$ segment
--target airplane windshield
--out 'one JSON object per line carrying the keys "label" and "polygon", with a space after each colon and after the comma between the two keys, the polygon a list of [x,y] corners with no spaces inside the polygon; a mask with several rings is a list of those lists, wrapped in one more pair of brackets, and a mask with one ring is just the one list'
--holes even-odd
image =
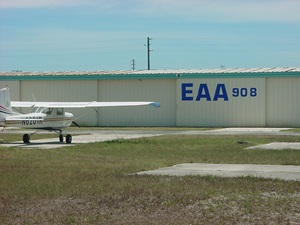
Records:
{"label": "airplane windshield", "polygon": [[53,110],[52,108],[42,108],[42,111],[41,112],[48,115],[52,115],[51,114]]}
{"label": "airplane windshield", "polygon": [[46,107],[48,108],[42,107],[38,107],[40,108],[34,108],[32,112],[37,113],[43,113],[47,115],[64,115],[64,109],[62,108],[57,108],[59,109],[54,108],[50,108]]}
{"label": "airplane windshield", "polygon": [[33,107],[32,109],[32,113],[41,113],[42,112],[44,108],[42,107]]}

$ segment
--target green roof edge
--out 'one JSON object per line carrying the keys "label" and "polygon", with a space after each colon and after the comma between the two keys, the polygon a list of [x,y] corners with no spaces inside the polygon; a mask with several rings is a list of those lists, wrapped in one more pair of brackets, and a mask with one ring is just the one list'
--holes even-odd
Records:
{"label": "green roof edge", "polygon": [[257,78],[280,77],[296,77],[300,76],[300,72],[297,71],[293,72],[252,72],[254,73],[249,72],[245,73],[246,72],[228,73],[160,73],[156,74],[156,73],[150,74],[152,73],[142,74],[121,74],[93,75],[86,74],[74,75],[61,75],[57,74],[49,75],[10,75],[0,76],[0,80],[8,81],[9,80],[13,81],[14,80],[118,80],[141,79],[180,79],[203,78]]}

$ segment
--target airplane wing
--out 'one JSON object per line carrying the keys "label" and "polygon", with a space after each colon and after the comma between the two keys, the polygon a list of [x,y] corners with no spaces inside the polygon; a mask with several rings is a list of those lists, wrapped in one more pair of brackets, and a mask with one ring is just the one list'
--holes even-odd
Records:
{"label": "airplane wing", "polygon": [[160,103],[156,102],[98,102],[94,101],[90,102],[36,102],[16,101],[11,101],[11,106],[14,107],[21,107],[19,108],[26,107],[31,108],[31,107],[62,108],[85,108],[106,107],[127,106],[144,106],[149,105],[155,107],[160,107]]}

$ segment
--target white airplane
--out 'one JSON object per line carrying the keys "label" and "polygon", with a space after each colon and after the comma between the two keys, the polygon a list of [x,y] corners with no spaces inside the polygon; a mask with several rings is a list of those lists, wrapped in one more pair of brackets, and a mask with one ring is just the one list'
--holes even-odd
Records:
{"label": "white airplane", "polygon": [[[47,130],[55,132],[59,134],[59,141],[63,143],[63,130],[71,125],[74,121],[74,117],[72,113],[65,112],[64,108],[91,108],[102,107],[125,106],[141,106],[150,105],[154,107],[160,107],[160,103],[156,102],[98,102],[94,101],[90,102],[38,102],[16,101],[10,101],[10,92],[8,87],[0,89],[0,127],[16,127],[33,129],[42,130]],[[32,112],[27,114],[18,113],[13,111],[11,107],[16,107],[20,108],[24,107],[28,108],[32,108]],[[23,134],[23,143],[30,143],[30,136],[35,133],[30,134]],[[72,143],[72,137],[69,133],[66,136],[66,143]]]}

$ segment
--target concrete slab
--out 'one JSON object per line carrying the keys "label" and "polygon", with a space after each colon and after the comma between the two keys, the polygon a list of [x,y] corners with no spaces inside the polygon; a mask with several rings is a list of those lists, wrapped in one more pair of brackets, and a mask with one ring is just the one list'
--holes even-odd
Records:
{"label": "concrete slab", "polygon": [[[206,135],[292,135],[297,136],[295,135],[300,135],[300,133],[291,132],[287,132],[287,130],[290,128],[254,128],[256,127],[251,128],[234,127],[232,128],[226,128],[210,130],[205,131],[201,131],[201,134]],[[190,134],[199,134],[199,131],[194,131],[192,130],[185,133]]]}
{"label": "concrete slab", "polygon": [[272,142],[274,143],[265,144],[261,145],[253,146],[246,148],[247,150],[258,149],[275,150],[280,150],[289,149],[296,150],[300,150],[300,143],[296,142]]}
{"label": "concrete slab", "polygon": [[293,166],[271,165],[263,165],[241,164],[217,164],[195,163],[186,163],[184,164],[179,164],[171,167],[167,167],[155,170],[139,172],[135,174],[142,175],[162,175],[175,176],[198,175],[203,176],[208,175],[224,177],[236,177],[249,176],[267,178],[272,178],[288,180],[300,180],[300,166]]}
{"label": "concrete slab", "polygon": [[285,130],[287,130],[290,128],[258,128],[252,127],[248,128],[236,127],[233,127],[229,128],[225,128],[217,130],[215,131],[224,132],[267,132],[265,133],[273,132],[277,132]]}

